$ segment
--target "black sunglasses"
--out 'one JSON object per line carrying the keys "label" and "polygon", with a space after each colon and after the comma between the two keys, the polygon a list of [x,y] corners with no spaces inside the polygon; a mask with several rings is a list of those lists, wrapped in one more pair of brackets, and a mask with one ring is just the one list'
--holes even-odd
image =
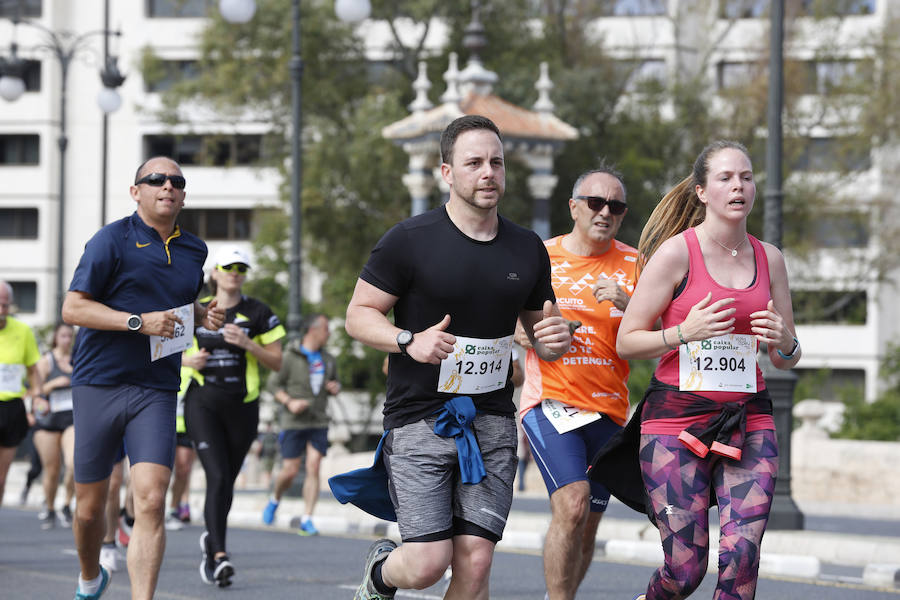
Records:
{"label": "black sunglasses", "polygon": [[217,267],[220,271],[227,272],[236,271],[239,273],[244,274],[248,271],[249,267],[247,265],[239,263],[234,263],[227,265],[220,265]]}
{"label": "black sunglasses", "polygon": [[171,182],[173,188],[181,190],[185,188],[186,184],[186,179],[180,175],[169,175],[162,173],[151,173],[135,181],[135,185],[143,184],[147,184],[154,187],[162,187],[167,179]]}
{"label": "black sunglasses", "polygon": [[575,197],[575,199],[584,200],[591,211],[600,212],[604,206],[608,206],[610,214],[615,215],[620,215],[624,213],[627,207],[626,203],[620,200],[610,199],[598,196],[592,196],[580,195]]}

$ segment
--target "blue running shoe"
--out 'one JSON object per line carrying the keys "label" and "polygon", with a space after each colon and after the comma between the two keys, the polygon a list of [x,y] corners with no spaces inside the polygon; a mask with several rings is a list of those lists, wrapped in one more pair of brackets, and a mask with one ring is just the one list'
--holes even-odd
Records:
{"label": "blue running shoe", "polygon": [[275,513],[280,503],[270,500],[266,506],[263,512],[262,519],[265,525],[270,525],[274,522]]}
{"label": "blue running shoe", "polygon": [[298,534],[302,536],[314,536],[319,534],[319,532],[313,524],[310,518],[302,521],[298,530]]}
{"label": "blue running shoe", "polygon": [[77,585],[74,600],[98,600],[103,595],[109,584],[111,578],[109,572],[101,564],[100,571],[102,579],[100,586],[96,593],[92,594],[88,594],[84,593],[80,590],[80,586]]}

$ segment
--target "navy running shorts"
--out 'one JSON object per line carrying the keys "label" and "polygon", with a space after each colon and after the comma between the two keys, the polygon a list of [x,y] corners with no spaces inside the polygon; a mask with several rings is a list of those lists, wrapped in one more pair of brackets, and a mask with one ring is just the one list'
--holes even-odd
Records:
{"label": "navy running shorts", "polygon": [[308,441],[323,456],[327,454],[328,445],[328,428],[310,428],[308,429],[291,429],[282,431],[279,435],[279,442],[281,449],[282,458],[287,459],[297,458],[305,453]]}
{"label": "navy running shorts", "polygon": [[74,477],[77,483],[92,483],[108,478],[115,462],[120,460],[123,440],[131,466],[141,462],[150,462],[172,469],[174,463],[175,445],[176,391],[162,390],[129,384],[111,386],[78,385],[73,387],[73,404],[75,431]]}
{"label": "navy running shorts", "polygon": [[578,481],[588,481],[590,485],[590,512],[604,512],[608,504],[610,493],[605,486],[588,478],[586,473],[588,465],[594,456],[621,427],[606,415],[599,419],[561,435],[544,414],[540,404],[525,413],[522,419],[523,430],[528,439],[533,457],[541,473],[550,497],[559,488]]}

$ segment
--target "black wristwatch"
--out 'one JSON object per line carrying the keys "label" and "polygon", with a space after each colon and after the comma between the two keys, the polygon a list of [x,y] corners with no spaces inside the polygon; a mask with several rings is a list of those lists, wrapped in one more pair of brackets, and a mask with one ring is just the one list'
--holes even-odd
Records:
{"label": "black wristwatch", "polygon": [[141,316],[136,314],[133,314],[128,318],[127,323],[128,330],[134,332],[139,332],[143,324]]}
{"label": "black wristwatch", "polygon": [[412,332],[408,330],[404,330],[397,334],[396,340],[401,354],[407,355],[406,347],[413,341],[414,337]]}

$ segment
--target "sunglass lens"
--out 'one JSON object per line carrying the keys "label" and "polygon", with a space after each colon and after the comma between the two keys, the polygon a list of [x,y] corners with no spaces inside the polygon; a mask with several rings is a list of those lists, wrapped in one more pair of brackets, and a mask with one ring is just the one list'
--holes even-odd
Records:
{"label": "sunglass lens", "polygon": [[177,175],[173,175],[168,177],[169,180],[174,188],[179,189],[184,189],[186,185],[186,181],[184,177]]}
{"label": "sunglass lens", "polygon": [[161,173],[151,173],[138,181],[138,183],[145,183],[148,185],[155,187],[160,187],[164,185],[167,179],[171,182],[172,186],[177,189],[184,189],[186,185],[186,181],[184,177],[179,175],[168,175]]}
{"label": "sunglass lens", "polygon": [[620,215],[624,213],[627,205],[623,202],[615,200],[608,200],[607,203],[608,204],[610,213],[614,215]]}

